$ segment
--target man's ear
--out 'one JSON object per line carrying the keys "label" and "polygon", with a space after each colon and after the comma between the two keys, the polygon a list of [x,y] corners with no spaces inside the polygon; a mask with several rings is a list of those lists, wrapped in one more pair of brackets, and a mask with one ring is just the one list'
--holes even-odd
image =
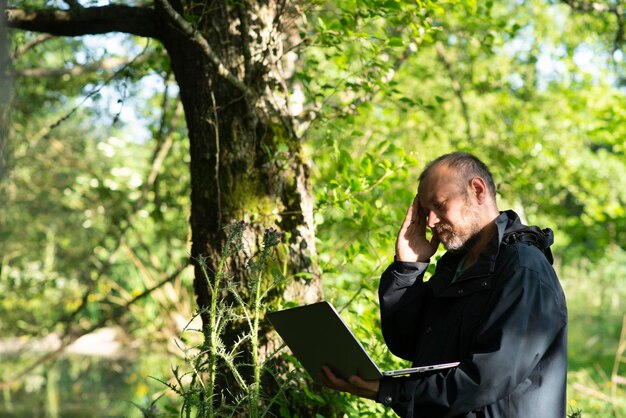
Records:
{"label": "man's ear", "polygon": [[469,185],[469,189],[471,194],[475,197],[479,204],[484,204],[488,197],[488,189],[485,181],[481,177],[475,176],[470,180]]}

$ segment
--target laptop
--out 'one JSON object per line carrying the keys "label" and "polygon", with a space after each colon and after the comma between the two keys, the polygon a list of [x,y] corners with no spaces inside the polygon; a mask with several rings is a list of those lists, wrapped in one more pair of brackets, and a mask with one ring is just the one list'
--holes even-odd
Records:
{"label": "laptop", "polygon": [[321,384],[322,365],[326,365],[338,376],[345,379],[350,376],[357,375],[366,380],[377,380],[385,376],[396,376],[435,371],[452,368],[458,366],[459,362],[421,366],[383,372],[371,358],[341,318],[335,308],[327,300],[316,303],[267,313],[267,317],[278,333],[314,380]]}

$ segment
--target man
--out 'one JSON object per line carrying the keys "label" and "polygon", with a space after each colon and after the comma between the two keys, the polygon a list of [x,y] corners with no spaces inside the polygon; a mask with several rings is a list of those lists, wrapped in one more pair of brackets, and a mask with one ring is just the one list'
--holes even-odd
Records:
{"label": "man", "polygon": [[[379,290],[383,336],[391,352],[418,365],[424,365],[460,361],[459,367],[427,375],[415,375],[368,382],[354,375],[346,381],[337,377],[328,369],[324,369],[326,384],[330,387],[373,399],[391,407],[401,417],[448,417],[561,418],[566,416],[567,313],[564,294],[552,266],[552,256],[549,246],[553,243],[552,231],[523,225],[513,211],[500,212],[497,207],[494,182],[488,168],[472,154],[458,152],[442,156],[430,163],[421,175],[417,195],[407,213],[397,238],[395,260],[382,275]],[[441,242],[447,251],[437,263],[435,273],[427,283],[422,280],[430,259]],[[431,232],[430,240],[427,235],[427,225]]]}

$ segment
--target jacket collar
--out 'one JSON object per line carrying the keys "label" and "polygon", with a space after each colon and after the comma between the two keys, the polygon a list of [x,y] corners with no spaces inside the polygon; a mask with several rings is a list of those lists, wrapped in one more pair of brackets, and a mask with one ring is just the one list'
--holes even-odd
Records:
{"label": "jacket collar", "polygon": [[541,229],[536,226],[528,226],[523,224],[520,220],[518,215],[510,210],[500,214],[506,214],[508,221],[507,225],[500,240],[500,245],[512,245],[519,242],[535,246],[543,252],[550,264],[553,264],[553,256],[550,247],[554,242],[554,235],[550,228]]}
{"label": "jacket collar", "polygon": [[544,252],[548,260],[552,263],[552,255],[549,247],[553,242],[553,235],[550,229],[542,230],[535,226],[528,226],[522,223],[518,215],[512,210],[502,211],[495,220],[497,232],[484,248],[476,262],[462,273],[461,277],[451,286],[451,282],[458,265],[464,254],[448,252],[444,254],[438,262],[435,274],[429,282],[436,295],[448,293],[445,289],[463,287],[470,282],[480,281],[480,287],[490,287],[497,258],[502,246],[515,244],[517,242],[523,242],[534,245]]}

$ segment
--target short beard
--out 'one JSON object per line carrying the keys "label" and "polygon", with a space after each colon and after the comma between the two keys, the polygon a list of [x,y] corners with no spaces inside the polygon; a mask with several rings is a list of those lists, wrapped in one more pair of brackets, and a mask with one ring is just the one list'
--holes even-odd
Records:
{"label": "short beard", "polygon": [[457,254],[465,253],[478,242],[479,238],[479,233],[477,232],[473,234],[463,242],[454,243],[458,245],[450,245],[449,247],[444,244],[444,246],[450,253]]}
{"label": "short beard", "polygon": [[448,231],[452,233],[451,239],[447,242],[442,241],[446,250],[452,253],[463,253],[467,251],[478,242],[481,229],[476,222],[478,218],[479,214],[475,207],[470,206],[469,200],[466,200],[466,206],[463,210],[463,216],[467,219],[473,220],[473,222],[468,223],[467,226],[471,235],[464,239],[455,234],[453,228],[449,225],[442,225],[440,229],[444,231]]}

